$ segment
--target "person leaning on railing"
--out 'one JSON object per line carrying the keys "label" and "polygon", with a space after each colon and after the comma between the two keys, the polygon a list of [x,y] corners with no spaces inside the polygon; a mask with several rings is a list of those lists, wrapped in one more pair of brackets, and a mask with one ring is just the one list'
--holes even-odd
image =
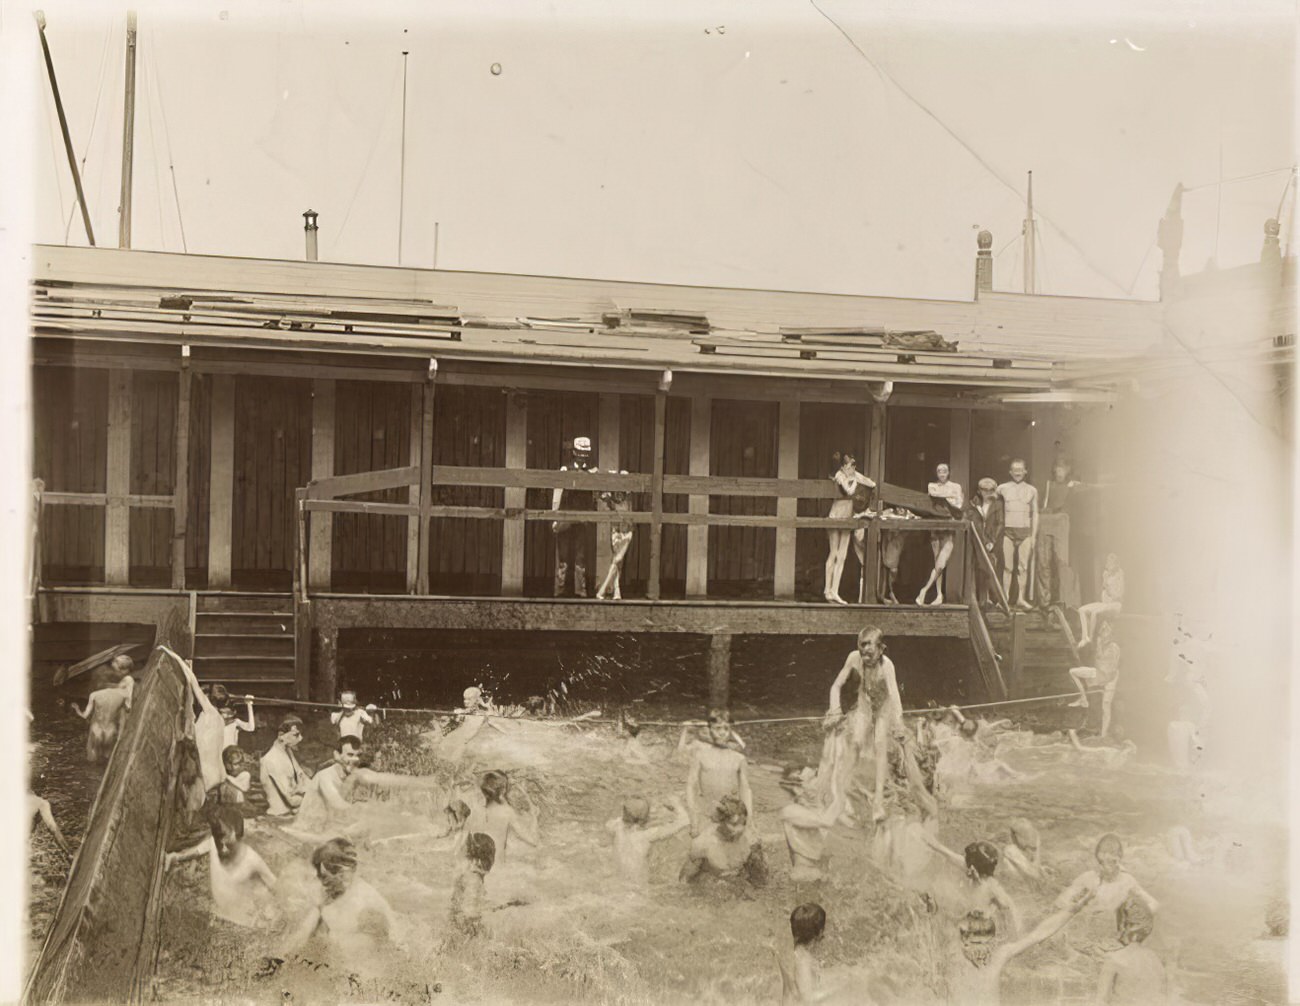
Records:
{"label": "person leaning on railing", "polygon": [[[579,522],[555,521],[551,523],[555,541],[555,566],[554,597],[560,597],[564,592],[570,560],[573,566],[574,594],[578,597],[587,597],[588,525]],[[593,490],[573,490],[557,488],[553,491],[551,510],[595,511],[595,503]],[[591,442],[588,437],[580,436],[572,441],[572,466],[561,466],[560,471],[596,472],[591,464]]]}

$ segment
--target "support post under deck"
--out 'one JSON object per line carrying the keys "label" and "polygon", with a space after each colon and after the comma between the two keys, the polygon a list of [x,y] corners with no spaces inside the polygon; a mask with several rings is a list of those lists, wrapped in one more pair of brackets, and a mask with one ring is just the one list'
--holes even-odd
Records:
{"label": "support post under deck", "polygon": [[709,708],[725,709],[729,708],[730,688],[730,662],[732,635],[723,633],[716,633],[710,637],[709,662]]}

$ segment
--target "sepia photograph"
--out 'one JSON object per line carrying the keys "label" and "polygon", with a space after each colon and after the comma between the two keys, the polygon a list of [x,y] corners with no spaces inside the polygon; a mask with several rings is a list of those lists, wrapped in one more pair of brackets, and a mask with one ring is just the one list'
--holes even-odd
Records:
{"label": "sepia photograph", "polygon": [[1296,6],[1281,0],[995,0],[711,0],[188,3],[0,3],[0,332],[4,333],[0,617],[12,679],[1,716],[9,805],[25,807],[5,837],[0,1002],[47,1004],[1008,1004],[1286,1004],[1294,1001],[1289,925],[1297,784],[1295,666]]}

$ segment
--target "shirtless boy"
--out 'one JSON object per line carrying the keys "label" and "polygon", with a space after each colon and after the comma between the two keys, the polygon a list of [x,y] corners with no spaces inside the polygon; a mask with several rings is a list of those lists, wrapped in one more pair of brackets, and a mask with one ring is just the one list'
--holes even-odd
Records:
{"label": "shirtless boy", "polygon": [[332,944],[357,961],[385,946],[401,946],[399,922],[386,899],[367,882],[357,877],[357,854],[353,843],[345,838],[335,838],[319,846],[312,854],[312,864],[321,885],[318,899],[301,922],[290,933],[278,957],[271,959],[272,969],[303,946],[322,929]]}
{"label": "shirtless boy", "polygon": [[126,676],[115,686],[91,692],[84,709],[78,708],[75,703],[70,703],[74,712],[89,723],[86,748],[87,760],[92,763],[107,761],[115,746],[126,713],[130,710],[134,681],[130,676]]}
{"label": "shirtless boy", "polygon": [[214,915],[238,925],[250,927],[266,922],[270,907],[267,896],[276,884],[276,878],[256,851],[243,842],[244,818],[234,806],[219,806],[212,813],[210,819],[211,835],[189,850],[166,854],[165,869],[169,870],[175,863],[208,856],[210,885]]}
{"label": "shirtless boy", "polygon": [[1141,899],[1132,896],[1115,911],[1120,949],[1106,953],[1099,978],[1096,1002],[1100,1004],[1122,1004],[1126,1006],[1152,1006],[1170,1001],[1170,985],[1165,966],[1157,954],[1143,943],[1153,930],[1154,921],[1152,913]]}
{"label": "shirtless boy", "polygon": [[979,912],[991,918],[1000,915],[1006,923],[1000,928],[1016,936],[1022,928],[1020,914],[1014,902],[994,875],[999,859],[998,849],[992,842],[976,841],[966,845],[964,856],[960,856],[926,834],[921,839],[952,862],[965,870],[967,885],[964,895],[968,911]]}
{"label": "shirtless boy", "polygon": [[477,937],[485,934],[482,919],[486,897],[485,874],[491,870],[495,860],[495,844],[487,834],[476,833],[469,836],[465,848],[466,857],[454,883],[450,906],[450,920],[453,932],[452,939]]}
{"label": "shirtless boy", "polygon": [[470,831],[488,835],[493,841],[497,858],[504,860],[508,839],[512,836],[535,848],[539,843],[536,810],[528,818],[515,809],[506,799],[510,787],[508,775],[500,771],[488,771],[483,776],[479,787],[485,799],[485,807],[480,811],[471,814]]}
{"label": "shirtless boy", "polygon": [[354,736],[361,740],[364,736],[365,725],[374,723],[373,714],[378,710],[375,705],[371,704],[362,709],[357,706],[356,694],[352,691],[342,691],[340,695],[340,708],[330,714],[330,722],[337,727],[340,736]]}
{"label": "shirtless boy", "polygon": [[1017,818],[1010,824],[1011,840],[1003,849],[1002,859],[1014,873],[1022,877],[1033,880],[1041,880],[1045,878],[1044,868],[1041,863],[1041,838],[1036,828],[1027,818]]}
{"label": "shirtless boy", "polygon": [[1102,704],[1102,720],[1100,736],[1105,738],[1109,732],[1113,702],[1119,679],[1120,647],[1114,639],[1113,624],[1107,619],[1100,623],[1097,631],[1093,666],[1076,667],[1069,670],[1069,674],[1079,692],[1079,698],[1068,705],[1086,709],[1090,706],[1086,689],[1088,685],[1103,689]]}
{"label": "shirtless boy", "polygon": [[1158,910],[1158,902],[1143,890],[1134,877],[1123,869],[1123,847],[1119,838],[1111,832],[1100,838],[1095,848],[1096,870],[1090,869],[1078,875],[1056,902],[1058,909],[1070,905],[1081,891],[1091,891],[1090,914],[1113,912],[1131,897],[1137,897],[1153,913]]}
{"label": "shirtless boy", "polygon": [[674,836],[689,825],[689,817],[680,799],[675,797],[663,806],[672,813],[671,819],[653,827],[649,825],[651,808],[649,802],[641,797],[630,797],[624,801],[621,816],[607,821],[605,827],[613,836],[615,860],[620,876],[626,881],[637,886],[645,886],[650,880],[649,855],[652,844]]}
{"label": "shirtless boy", "polygon": [[698,836],[720,802],[728,796],[738,797],[750,819],[753,814],[752,796],[746,770],[745,756],[728,745],[732,733],[729,715],[724,711],[714,709],[708,716],[707,743],[695,744],[686,782],[686,804],[691,823],[691,835]]}
{"label": "shirtless boy", "polygon": [[679,874],[680,881],[689,882],[704,874],[726,877],[744,876],[753,886],[761,886],[766,883],[768,871],[760,839],[749,823],[748,811],[744,803],[735,796],[726,796],[720,801],[714,814],[715,826],[705,831],[693,840],[688,857]]}
{"label": "shirtless boy", "polygon": [[298,812],[296,825],[298,829],[310,833],[321,833],[332,827],[346,832],[356,830],[360,824],[355,815],[356,785],[363,784],[387,789],[407,787],[431,787],[434,783],[432,778],[385,773],[358,767],[362,746],[360,739],[350,735],[341,737],[336,741],[333,762],[318,772],[306,785]]}
{"label": "shirtless boy", "polygon": [[845,795],[833,777],[830,781],[831,799],[828,805],[821,806],[819,789],[815,784],[815,772],[811,769],[805,769],[781,782],[795,797],[795,802],[783,807],[779,814],[791,863],[791,880],[798,882],[825,880],[828,857],[825,852],[825,837],[844,811]]}
{"label": "shirtless boy", "polygon": [[1011,595],[1011,583],[1014,575],[1018,589],[1017,607],[1027,611],[1033,609],[1028,599],[1030,581],[1028,572],[1037,538],[1039,519],[1039,503],[1037,489],[1025,481],[1027,469],[1023,459],[1014,459],[1009,468],[1010,480],[998,486],[998,494],[1003,500],[1004,525],[1002,534],[1003,578],[1003,593],[1009,599]]}

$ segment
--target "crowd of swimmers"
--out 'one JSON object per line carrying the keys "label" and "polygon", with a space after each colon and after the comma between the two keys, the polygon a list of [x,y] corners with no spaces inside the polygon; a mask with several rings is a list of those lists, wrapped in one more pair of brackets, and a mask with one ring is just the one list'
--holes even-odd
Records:
{"label": "crowd of swimmers", "polygon": [[[1044,918],[1027,921],[1008,886],[1051,884],[1036,827],[1023,817],[1010,822],[1011,841],[1001,847],[986,838],[972,840],[958,853],[938,841],[941,807],[966,783],[1012,783],[1028,778],[996,756],[1010,722],[972,719],[955,707],[931,710],[908,725],[904,718],[895,670],[880,629],[864,628],[831,685],[819,764],[788,767],[780,783],[793,799],[778,812],[792,882],[813,883],[828,877],[827,836],[838,825],[867,831],[870,856],[886,875],[919,890],[935,878],[934,863],[954,866],[946,896],[954,912],[952,994],[959,1001],[996,1002],[999,977],[1008,961],[1064,929],[1088,930],[1075,916],[1113,920],[1106,932],[1119,947],[1103,955],[1096,925],[1080,947],[1096,963],[1100,1002],[1146,1002],[1167,990],[1164,966],[1145,944],[1159,906],[1123,867],[1123,844],[1111,833],[1095,843],[1095,866],[1066,886]],[[269,975],[319,933],[351,949],[406,945],[405,924],[380,893],[358,875],[358,850],[411,836],[372,837],[359,806],[359,789],[438,791],[436,823],[419,834],[456,864],[448,911],[450,942],[483,936],[486,878],[514,844],[540,845],[537,809],[512,796],[509,773],[493,770],[478,776],[478,793],[443,792],[436,777],[377,771],[366,763],[364,737],[379,713],[346,690],[327,718],[335,734],[330,762],[312,772],[298,758],[305,722],[293,713],[280,718],[274,740],[259,758],[239,746],[239,736],[258,727],[254,696],[236,698],[220,685],[200,686],[187,661],[172,653],[185,676],[193,703],[193,730],[181,744],[179,800],[196,832],[167,855],[167,867],[193,858],[207,861],[214,915],[242,926],[267,926],[275,913],[276,876],[245,838],[246,820],[261,817],[306,846],[319,890],[305,916],[290,926],[263,968]],[[653,845],[688,830],[691,839],[677,878],[690,884],[712,876],[742,885],[765,886],[774,873],[758,833],[745,744],[724,710],[712,710],[704,722],[685,724],[676,750],[689,758],[682,793],[654,801],[633,793],[607,823],[614,869],[625,882],[643,888],[650,879]],[[821,1001],[835,994],[835,978],[820,975],[817,946],[829,922],[823,906],[808,901],[791,912],[792,947],[778,954],[787,1003]],[[134,693],[129,659],[122,659],[76,712],[89,722],[87,757],[99,761],[110,752]],[[1111,610],[1092,613],[1098,666],[1069,671],[1084,705],[1090,688],[1103,690],[1102,742],[1108,731],[1118,657]],[[492,724],[497,710],[478,688],[470,688],[456,714],[461,744]],[[1203,677],[1193,658],[1192,634],[1179,624],[1175,641],[1182,667],[1169,678],[1205,701]],[[647,764],[659,756],[643,744],[638,721],[624,714],[618,726],[626,759]],[[1133,746],[1085,744],[1070,730],[1068,751],[1118,764]],[[1202,858],[1186,829],[1176,829],[1178,851],[1194,863]]]}

